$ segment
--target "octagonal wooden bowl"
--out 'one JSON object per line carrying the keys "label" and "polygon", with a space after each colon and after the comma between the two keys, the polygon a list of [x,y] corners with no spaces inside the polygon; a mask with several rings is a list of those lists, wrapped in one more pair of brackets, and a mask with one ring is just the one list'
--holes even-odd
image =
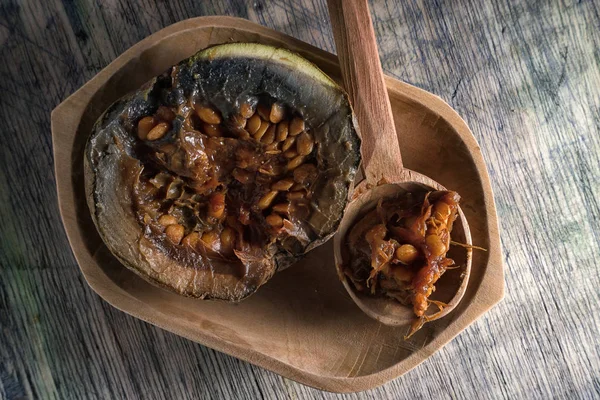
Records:
{"label": "octagonal wooden bowl", "polygon": [[83,150],[94,122],[110,104],[177,62],[212,44],[239,41],[259,42],[288,48],[301,54],[340,82],[336,56],[285,35],[244,20],[226,17],[202,17],[183,21],[159,31],[129,49],[55,109],[52,114],[52,130],[57,188],[61,215],[73,252],[88,283],[101,297],[118,309],[176,334],[265,368],[302,383],[328,391],[345,392],[366,390],[398,377],[426,359],[503,298],[504,288],[503,269],[495,208],[488,176],[479,147],[463,120],[441,98],[391,78],[386,78],[405,166],[431,177],[445,186],[460,193],[463,199],[462,208],[469,222],[474,244],[487,248],[488,252],[474,252],[470,280],[462,302],[449,316],[427,325],[407,342],[402,339],[408,327],[389,327],[369,318],[353,303],[338,278],[334,264],[332,241],[312,251],[302,262],[278,274],[254,295],[239,304],[203,301],[181,297],[151,285],[122,266],[104,246],[91,219],[84,194],[83,173]]}

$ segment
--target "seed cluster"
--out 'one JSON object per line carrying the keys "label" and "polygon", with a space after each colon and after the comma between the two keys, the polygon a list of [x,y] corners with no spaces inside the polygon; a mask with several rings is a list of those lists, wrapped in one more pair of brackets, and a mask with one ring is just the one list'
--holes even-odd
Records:
{"label": "seed cluster", "polygon": [[[175,109],[160,105],[154,114],[141,117],[137,123],[136,134],[146,152],[150,153],[137,192],[139,220],[176,246],[183,246],[215,256],[232,257],[242,251],[248,251],[248,245],[260,248],[278,238],[291,236],[300,229],[307,229],[303,222],[310,215],[313,186],[320,175],[315,156],[317,144],[304,119],[277,101],[253,98],[241,103],[232,115],[224,116],[215,108],[200,102],[190,102]],[[176,133],[176,119],[181,122]]]}

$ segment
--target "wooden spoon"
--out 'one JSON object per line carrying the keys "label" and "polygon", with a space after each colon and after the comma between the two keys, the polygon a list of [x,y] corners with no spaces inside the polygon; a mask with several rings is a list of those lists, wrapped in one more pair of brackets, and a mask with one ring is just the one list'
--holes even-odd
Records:
{"label": "wooden spoon", "polygon": [[[366,314],[387,325],[405,325],[416,319],[413,309],[387,297],[376,297],[357,292],[342,272],[347,233],[362,215],[374,208],[379,199],[393,197],[408,192],[436,190],[444,190],[443,186],[428,177],[403,167],[392,111],[385,84],[367,0],[328,0],[329,12],[344,83],[357,117],[362,139],[361,149],[363,166],[366,178],[355,189],[352,202],[347,207],[338,232],[334,239],[334,251],[336,267],[346,289],[354,301]],[[458,274],[459,278],[441,285],[443,276],[436,286],[436,296],[448,299],[446,308],[428,320],[440,318],[454,309],[464,295],[471,269],[471,249],[467,249],[466,265],[463,274]],[[470,230],[461,209],[452,233],[453,240],[471,245]],[[433,155],[424,153],[424,157],[435,159]]]}

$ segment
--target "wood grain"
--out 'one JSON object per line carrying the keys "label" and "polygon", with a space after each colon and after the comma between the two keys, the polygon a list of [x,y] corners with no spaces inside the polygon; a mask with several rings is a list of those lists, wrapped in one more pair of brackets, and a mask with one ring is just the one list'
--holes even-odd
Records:
{"label": "wood grain", "polygon": [[[597,199],[600,194],[600,99],[596,94],[600,83],[600,7],[593,1],[510,2],[490,1],[416,2],[372,1],[371,8],[384,71],[441,96],[461,114],[476,135],[489,168],[498,207],[507,270],[507,298],[429,360],[400,379],[367,393],[339,396],[311,389],[143,323],[108,306],[86,286],[71,254],[59,219],[54,188],[49,122],[52,109],[126,49],[149,34],[172,23],[192,16],[225,14],[243,17],[292,35],[331,52],[333,48],[325,4],[314,0],[232,1],[58,1],[9,0],[0,3],[0,120],[3,142],[0,148],[0,313],[0,397],[11,398],[386,398],[594,398],[600,396],[599,294],[600,211]],[[403,143],[404,155],[413,150],[410,143]]]}
{"label": "wood grain", "polygon": [[397,142],[394,120],[381,65],[367,0],[350,1],[336,0],[328,0],[329,13],[344,85],[349,95],[357,118],[362,140],[361,149],[363,166],[367,180],[373,185],[385,178],[390,182],[397,182],[403,175],[401,154]]}

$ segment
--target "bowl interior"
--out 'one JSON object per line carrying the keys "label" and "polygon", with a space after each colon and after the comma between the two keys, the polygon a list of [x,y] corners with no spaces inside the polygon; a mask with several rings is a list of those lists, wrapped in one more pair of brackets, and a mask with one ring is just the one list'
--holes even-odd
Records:
{"label": "bowl interior", "polygon": [[[494,298],[476,315],[462,316],[475,297],[488,268],[489,253],[478,253],[473,255],[473,272],[463,301],[450,315],[427,325],[408,341],[403,341],[406,328],[385,326],[365,315],[351,300],[339,279],[334,266],[333,240],[310,252],[304,260],[275,276],[253,296],[238,304],[192,300],[152,286],[125,268],[113,257],[101,241],[89,214],[83,187],[83,150],[94,122],[110,104],[177,62],[212,44],[236,41],[254,41],[286,47],[299,52],[334,77],[340,76],[335,57],[289,37],[241,20],[206,18],[186,21],[161,31],[130,49],[54,111],[52,119],[57,182],[61,212],[70,242],[81,269],[91,287],[115,307],[173,332],[308,384],[330,390],[358,390],[380,384],[412,368],[438,349],[499,299]],[[423,92],[410,86],[388,79],[391,101],[405,166],[429,176],[448,188],[459,192],[463,198],[462,208],[471,228],[474,244],[487,248],[491,245],[484,189],[480,176],[486,173],[479,170],[460,130],[468,129],[444,118],[423,103]],[[354,384],[347,382],[363,377]],[[451,324],[456,325],[444,333]]]}

